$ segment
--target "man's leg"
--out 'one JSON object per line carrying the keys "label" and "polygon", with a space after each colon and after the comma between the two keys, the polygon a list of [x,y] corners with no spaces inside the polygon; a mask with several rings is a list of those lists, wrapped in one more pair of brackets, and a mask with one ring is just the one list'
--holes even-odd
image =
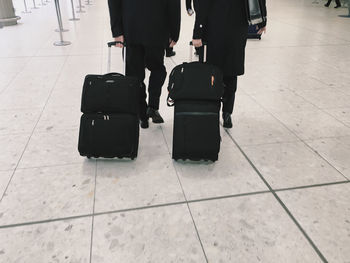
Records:
{"label": "man's leg", "polygon": [[140,45],[131,45],[127,47],[127,61],[126,76],[132,76],[137,77],[140,82],[140,101],[139,116],[141,123],[141,128],[148,128],[148,119],[146,114],[147,106],[146,98],[147,96],[146,91],[146,87],[144,83],[145,73],[145,53],[144,48]]}
{"label": "man's leg", "polygon": [[224,77],[224,83],[225,85],[223,99],[223,113],[224,127],[227,128],[232,128],[232,124],[231,115],[233,112],[234,105],[235,99],[235,95],[237,88],[237,76],[233,76],[235,77]]}
{"label": "man's leg", "polygon": [[164,48],[160,47],[146,47],[146,53],[145,58],[146,66],[151,72],[148,89],[149,97],[149,103],[148,116],[151,117],[154,123],[163,123],[164,121],[158,112],[159,108],[161,92],[164,83],[166,78],[166,73],[167,75],[166,69],[164,65]]}

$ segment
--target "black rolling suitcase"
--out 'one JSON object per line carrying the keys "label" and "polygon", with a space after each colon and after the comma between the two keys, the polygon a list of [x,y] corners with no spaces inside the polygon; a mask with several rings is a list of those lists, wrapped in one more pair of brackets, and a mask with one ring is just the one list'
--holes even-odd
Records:
{"label": "black rolling suitcase", "polygon": [[[196,161],[203,160],[217,161],[220,148],[221,139],[220,135],[219,116],[223,91],[223,77],[220,69],[215,66],[204,63],[196,62],[191,63],[185,63],[174,68],[169,78],[169,84],[168,89],[169,93],[168,100],[168,106],[175,106],[174,116],[173,145],[172,158],[176,160],[180,159],[185,160],[187,159]],[[205,49],[204,54],[207,54]]]}
{"label": "black rolling suitcase", "polygon": [[[106,158],[129,158],[133,159],[137,157],[139,141],[139,119],[138,115],[139,103],[139,83],[136,78],[128,77],[118,73],[110,73],[105,75],[86,75],[84,83],[82,97],[81,110],[83,114],[81,118],[78,149],[80,154],[89,158],[93,157],[97,158],[101,157]],[[115,42],[108,43],[109,48],[108,71],[110,70],[111,47],[117,43]],[[124,59],[126,53],[124,49]],[[125,70],[125,62],[124,64],[124,72]]]}

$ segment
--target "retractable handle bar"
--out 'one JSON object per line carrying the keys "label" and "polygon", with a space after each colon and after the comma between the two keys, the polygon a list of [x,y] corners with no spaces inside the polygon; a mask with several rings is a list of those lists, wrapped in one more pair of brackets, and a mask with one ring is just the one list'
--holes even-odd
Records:
{"label": "retractable handle bar", "polygon": [[123,72],[124,70],[123,74],[126,75],[126,44],[125,42],[117,41],[112,41],[114,42],[109,42],[107,43],[108,47],[108,61],[107,70],[109,74],[111,71],[111,47],[116,46],[118,44],[122,44],[123,46],[123,59],[124,61]]}
{"label": "retractable handle bar", "polygon": [[[206,62],[207,60],[207,42],[202,42],[204,48],[203,57],[203,62]],[[190,45],[190,60],[192,63],[193,59],[193,43],[191,40]]]}

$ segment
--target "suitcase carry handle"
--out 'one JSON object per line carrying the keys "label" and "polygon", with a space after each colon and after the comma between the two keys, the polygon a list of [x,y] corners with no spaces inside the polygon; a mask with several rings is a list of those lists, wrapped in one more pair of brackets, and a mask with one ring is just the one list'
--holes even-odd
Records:
{"label": "suitcase carry handle", "polygon": [[[206,42],[202,42],[204,47],[204,52],[203,56],[204,54],[203,60],[204,64],[207,60],[207,44]],[[191,40],[190,42],[190,62],[194,61],[193,60],[193,44]]]}
{"label": "suitcase carry handle", "polygon": [[109,42],[107,43],[108,47],[116,46],[118,44],[123,44],[121,45],[126,46],[125,42],[117,41],[112,41],[114,42]]}
{"label": "suitcase carry handle", "polygon": [[118,44],[122,44],[123,46],[123,59],[124,63],[123,70],[124,71],[123,74],[126,75],[126,44],[125,42],[117,41],[112,41],[114,42],[109,42],[107,43],[108,47],[108,57],[107,72],[110,73],[111,71],[111,48],[112,46],[116,46]]}

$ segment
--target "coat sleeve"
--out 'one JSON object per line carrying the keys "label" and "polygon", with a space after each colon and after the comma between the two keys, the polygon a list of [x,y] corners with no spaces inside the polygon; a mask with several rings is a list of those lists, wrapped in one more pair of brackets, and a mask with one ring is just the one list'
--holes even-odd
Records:
{"label": "coat sleeve", "polygon": [[167,11],[169,22],[168,20],[170,37],[173,41],[177,42],[179,38],[180,33],[181,15],[181,0],[168,0]]}
{"label": "coat sleeve", "polygon": [[260,28],[262,28],[266,26],[267,22],[267,13],[266,0],[260,0],[261,7],[262,13],[262,14],[265,18],[264,22],[261,23],[257,26]]}
{"label": "coat sleeve", "polygon": [[193,39],[202,39],[203,37],[203,33],[205,29],[207,26],[207,22],[211,6],[213,0],[194,0],[194,4],[196,13],[196,17],[195,22],[193,34]]}
{"label": "coat sleeve", "polygon": [[124,34],[123,29],[123,23],[122,4],[122,0],[108,0],[109,9],[110,17],[110,21],[112,33],[113,37],[117,37],[122,35]]}

